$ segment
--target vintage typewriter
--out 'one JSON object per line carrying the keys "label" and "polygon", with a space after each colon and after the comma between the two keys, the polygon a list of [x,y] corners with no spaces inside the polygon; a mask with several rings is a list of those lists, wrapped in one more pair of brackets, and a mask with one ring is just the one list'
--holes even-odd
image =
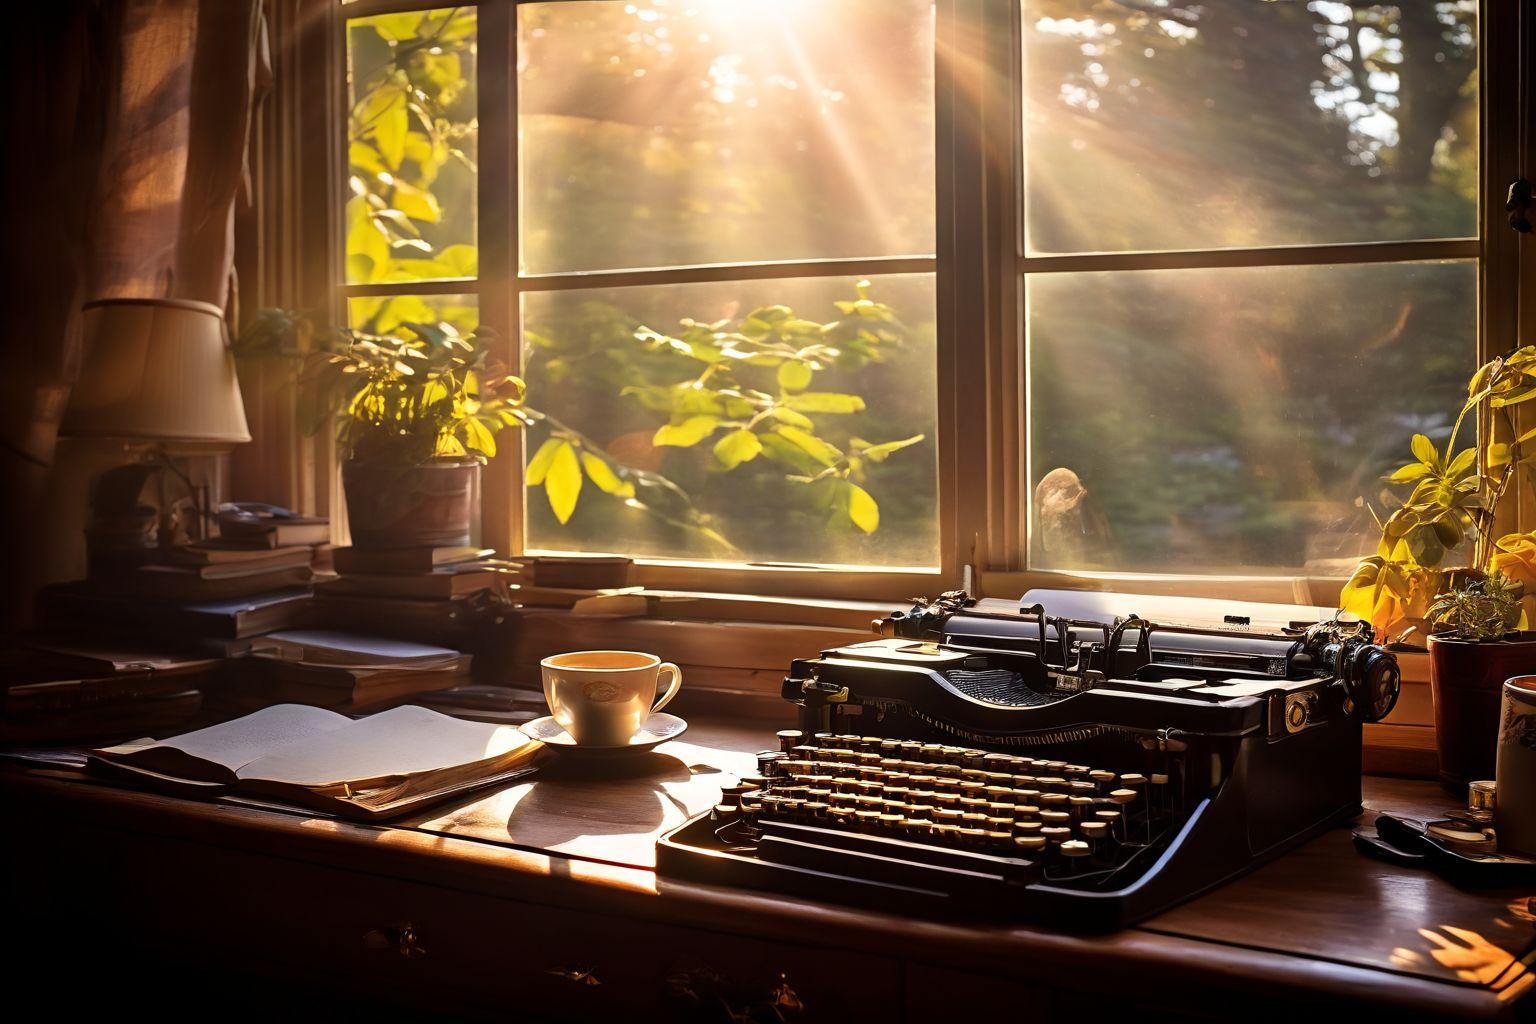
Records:
{"label": "vintage typewriter", "polygon": [[1396,702],[1400,679],[1395,657],[1374,643],[1368,624],[1339,622],[1323,608],[1291,621],[1292,607],[1032,590],[1021,602],[974,601],[957,591],[876,622],[884,638],[833,649],[792,664],[782,694],[799,708],[799,728],[780,733],[781,749],[758,754],[758,773],[724,788],[721,805],[660,838],[658,871],[711,882],[776,890],[915,913],[995,915],[1088,930],[1121,927],[1212,888],[1360,812],[1361,724],[1386,717]]}

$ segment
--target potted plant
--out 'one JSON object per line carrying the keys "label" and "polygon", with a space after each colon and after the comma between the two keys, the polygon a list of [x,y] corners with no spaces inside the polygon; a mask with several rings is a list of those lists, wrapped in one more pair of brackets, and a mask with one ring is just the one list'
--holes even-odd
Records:
{"label": "potted plant", "polygon": [[[1412,460],[1386,477],[1388,485],[1412,486],[1405,500],[1383,521],[1377,553],[1362,560],[1341,593],[1341,608],[1371,622],[1380,636],[1394,643],[1423,642],[1428,646],[1442,783],[1458,789],[1473,779],[1492,777],[1501,685],[1510,676],[1536,671],[1536,634],[1525,629],[1536,594],[1536,535],[1498,532],[1500,510],[1520,478],[1536,466],[1536,431],[1518,432],[1513,407],[1536,398],[1536,346],[1527,346],[1482,365],[1471,378],[1466,398],[1443,450],[1422,433],[1412,436]],[[1477,444],[1457,450],[1458,434],[1469,424],[1478,432]]]}
{"label": "potted plant", "polygon": [[308,356],[299,384],[306,422],[316,429],[328,414],[335,414],[343,461],[343,484],[353,545],[362,548],[465,545],[469,544],[480,469],[496,452],[495,435],[504,427],[523,424],[523,382],[492,362],[483,334],[462,335],[449,324],[405,323],[396,337],[343,329]]}

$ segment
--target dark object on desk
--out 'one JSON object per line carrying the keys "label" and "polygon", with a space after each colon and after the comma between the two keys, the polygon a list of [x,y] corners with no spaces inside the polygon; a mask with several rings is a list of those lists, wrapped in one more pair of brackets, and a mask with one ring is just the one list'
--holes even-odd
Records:
{"label": "dark object on desk", "polygon": [[[1161,626],[1129,613],[1156,598],[1031,592],[1019,606],[972,602],[961,593],[886,620],[895,638],[843,647],[792,664],[782,692],[800,708],[800,737],[779,757],[764,757],[762,790],[661,838],[659,868],[701,879],[881,903],[897,899],[938,912],[993,913],[1084,929],[1118,928],[1221,884],[1360,812],[1361,725],[1391,712],[1400,681],[1394,657],[1372,643],[1368,625],[1315,621],[1303,628],[1256,626],[1255,615],[1274,608],[1207,601],[1164,602]],[[1090,605],[1099,615],[1050,616],[1044,608],[1057,600]]]}
{"label": "dark object on desk", "polygon": [[81,644],[55,637],[32,639],[38,646],[21,646],[0,651],[0,742],[52,742],[114,739],[182,725],[200,710],[203,691],[221,666],[218,659],[153,649]]}
{"label": "dark object on desk", "polygon": [[235,640],[300,624],[306,617],[313,594],[308,586],[239,598],[181,603],[108,593],[82,581],[50,585],[39,591],[39,618],[47,629],[62,631],[97,630],[179,638],[200,637]]}
{"label": "dark object on desk", "polygon": [[221,504],[218,511],[219,535],[224,544],[241,544],[251,547],[273,548],[303,545],[318,545],[330,542],[330,525],[327,517],[307,516],[273,505],[254,502]]}
{"label": "dark object on desk", "polygon": [[1360,829],[1353,833],[1354,844],[1360,852],[1394,863],[1431,869],[1457,885],[1469,888],[1517,886],[1536,883],[1536,860],[1518,855],[1476,851],[1439,838],[1429,832],[1432,825],[1453,823],[1382,811],[1377,816],[1373,829]]}

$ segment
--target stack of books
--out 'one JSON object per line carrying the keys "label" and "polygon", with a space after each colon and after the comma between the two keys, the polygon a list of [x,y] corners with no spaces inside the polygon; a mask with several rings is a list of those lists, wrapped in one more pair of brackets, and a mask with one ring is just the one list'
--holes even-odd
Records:
{"label": "stack of books", "polygon": [[578,615],[635,616],[648,614],[650,602],[640,586],[629,586],[629,576],[633,561],[627,557],[592,555],[541,555],[517,558],[508,593],[509,602],[527,608],[567,609]]}
{"label": "stack of books", "polygon": [[250,637],[304,623],[311,595],[315,550],[330,534],[327,520],[312,517],[282,521],[222,537],[165,549],[151,563],[96,573],[86,580],[46,586],[39,595],[39,619],[46,630],[77,634],[84,628],[120,635],[149,636],[220,654],[238,654]]}
{"label": "stack of books", "polygon": [[214,693],[211,703],[222,712],[242,712],[283,703],[325,707],[343,713],[366,712],[402,704],[422,694],[468,684],[473,657],[450,648],[332,630],[279,631],[258,639],[243,658],[231,662],[227,682]]}
{"label": "stack of books", "polygon": [[0,652],[0,743],[37,743],[128,736],[182,727],[200,712],[204,691],[220,666],[220,659],[137,645],[119,645],[40,633]]}
{"label": "stack of books", "polygon": [[429,643],[458,643],[468,638],[478,618],[474,611],[494,592],[504,592],[508,564],[495,559],[491,549],[455,546],[384,549],[336,548],[332,554],[336,577],[317,584],[316,622],[343,629],[354,623],[366,622],[371,630]]}

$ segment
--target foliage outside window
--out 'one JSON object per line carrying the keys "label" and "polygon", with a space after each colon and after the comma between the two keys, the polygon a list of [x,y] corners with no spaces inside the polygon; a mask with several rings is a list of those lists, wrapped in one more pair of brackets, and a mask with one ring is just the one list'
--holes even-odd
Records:
{"label": "foliage outside window", "polygon": [[[1023,0],[1025,219],[1024,280],[1029,369],[1031,567],[1122,571],[1345,576],[1375,543],[1377,527],[1359,495],[1376,496],[1382,475],[1397,466],[1399,437],[1421,431],[1443,443],[1476,355],[1478,272],[1475,247],[1478,179],[1477,4],[1460,0],[1387,3],[1287,0],[1149,4],[1092,0]],[[1409,260],[1366,244],[1427,240]],[[1131,253],[1180,253],[1155,270]],[[1305,246],[1339,245],[1322,264]]]}
{"label": "foliage outside window", "polygon": [[[528,546],[702,559],[918,565],[937,562],[931,277],[872,278],[852,266],[839,277],[690,285],[686,280],[602,290],[554,289],[520,278],[528,399]],[[927,3],[754,4],[646,2],[519,5],[520,264],[538,273],[769,259],[817,259],[931,252],[933,231],[931,13]],[[481,57],[473,7],[362,17],[348,22],[351,81],[346,266],[351,324],[371,334],[474,329],[478,269],[475,69]],[[908,172],[882,186],[869,170],[894,159]],[[464,296],[421,293],[421,282],[451,282]],[[898,158],[891,143],[912,142]]]}

